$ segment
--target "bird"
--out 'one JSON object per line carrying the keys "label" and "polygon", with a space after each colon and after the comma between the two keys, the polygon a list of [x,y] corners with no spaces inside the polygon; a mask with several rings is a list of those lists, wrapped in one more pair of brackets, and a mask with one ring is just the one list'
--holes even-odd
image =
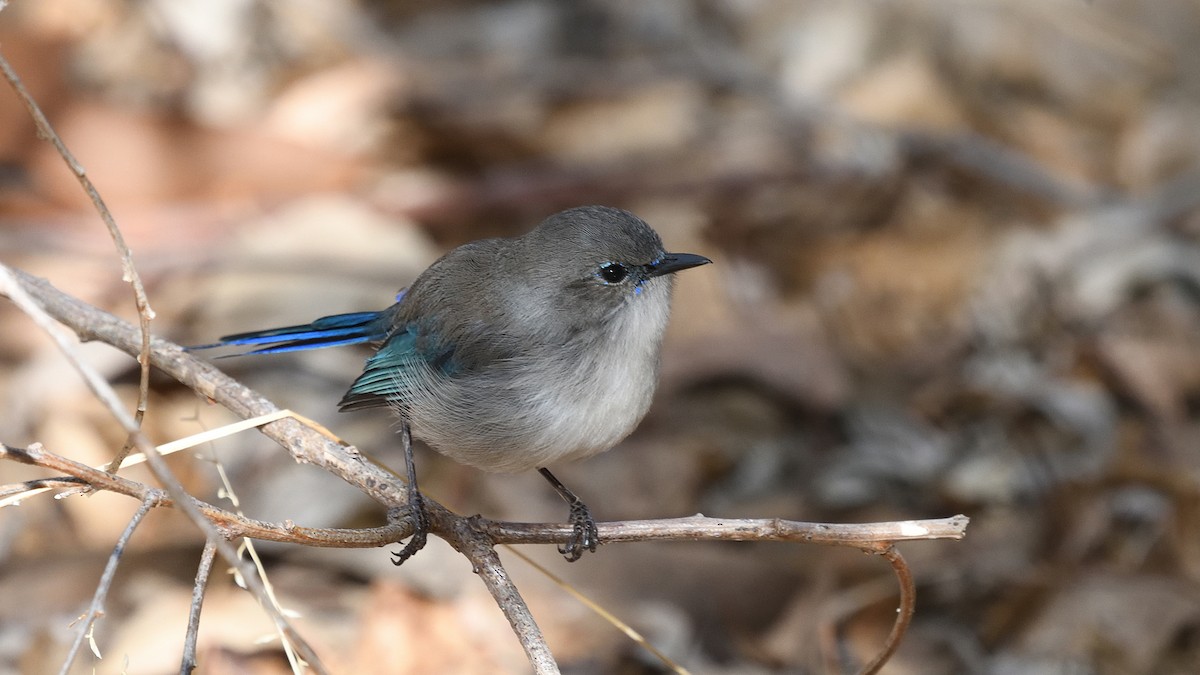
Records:
{"label": "bird", "polygon": [[389,407],[399,415],[404,443],[414,535],[393,562],[399,565],[425,544],[426,532],[409,437],[460,463],[489,472],[512,473],[537,469],[569,505],[572,534],[558,550],[570,562],[599,545],[598,529],[587,505],[546,468],[551,463],[582,459],[610,449],[629,434],[646,414],[657,385],[662,342],[670,311],[675,272],[712,263],[707,256],[667,252],[658,234],[644,220],[625,210],[602,206],[583,206],[554,213],[522,236],[476,240],[449,251],[424,271],[384,310],[327,315],[306,324],[227,335],[195,349],[235,346],[255,348],[240,355],[262,355],[364,343],[377,346],[337,406],[342,411]]}

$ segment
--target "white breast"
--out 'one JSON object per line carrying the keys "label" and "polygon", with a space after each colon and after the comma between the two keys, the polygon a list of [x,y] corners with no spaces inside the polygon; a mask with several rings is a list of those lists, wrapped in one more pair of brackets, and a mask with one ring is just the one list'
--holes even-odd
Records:
{"label": "white breast", "polygon": [[556,449],[552,460],[579,459],[609,449],[632,431],[648,411],[657,383],[659,356],[662,338],[669,314],[669,287],[660,288],[647,288],[646,297],[632,297],[616,315],[605,340],[587,354],[572,372],[564,373],[565,379],[574,380],[574,386],[553,389],[537,404],[548,408],[542,418],[554,420],[545,430],[543,444]]}
{"label": "white breast", "polygon": [[411,418],[414,434],[439,452],[467,465],[494,472],[520,472],[559,461],[582,458],[609,449],[631,432],[648,410],[657,382],[660,345],[669,314],[670,284],[647,284],[642,294],[630,297],[613,315],[601,341],[593,343],[586,335],[587,349],[563,347],[562,358],[550,358],[536,354],[495,365],[483,381],[460,378],[421,377],[408,383],[414,393]]}

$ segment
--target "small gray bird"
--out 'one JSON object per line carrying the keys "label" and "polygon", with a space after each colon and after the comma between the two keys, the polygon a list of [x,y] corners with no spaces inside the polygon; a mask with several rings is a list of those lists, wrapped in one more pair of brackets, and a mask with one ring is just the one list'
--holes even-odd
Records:
{"label": "small gray bird", "polygon": [[550,463],[587,457],[609,449],[629,434],[647,412],[657,382],[661,344],[669,313],[674,272],[712,262],[700,255],[667,253],[657,233],[642,220],[625,210],[591,205],[559,212],[522,237],[479,240],[452,250],[430,266],[387,310],[326,316],[304,325],[231,335],[197,349],[231,345],[261,345],[247,354],[268,354],[366,342],[380,345],[339,404],[340,411],[388,406],[401,416],[416,533],[394,562],[399,565],[425,543],[425,527],[407,433],[458,462],[493,472],[515,472],[538,468],[570,506],[573,537],[558,550],[573,561],[598,544],[597,528],[585,505],[544,467]]}

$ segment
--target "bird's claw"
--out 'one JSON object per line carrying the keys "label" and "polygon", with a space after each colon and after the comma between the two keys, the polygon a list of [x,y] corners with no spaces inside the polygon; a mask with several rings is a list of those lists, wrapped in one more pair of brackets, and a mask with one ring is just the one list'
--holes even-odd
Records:
{"label": "bird's claw", "polygon": [[558,547],[559,553],[563,555],[568,562],[574,562],[581,558],[585,551],[595,552],[599,543],[599,535],[596,523],[585,504],[580,501],[574,501],[570,506],[569,520],[573,527],[572,535],[565,544]]}
{"label": "bird's claw", "polygon": [[412,535],[400,551],[390,553],[393,557],[392,563],[396,566],[400,566],[425,546],[427,542],[428,528],[428,520],[424,508],[422,498],[419,491],[413,489],[410,494],[408,516],[412,521],[414,530]]}

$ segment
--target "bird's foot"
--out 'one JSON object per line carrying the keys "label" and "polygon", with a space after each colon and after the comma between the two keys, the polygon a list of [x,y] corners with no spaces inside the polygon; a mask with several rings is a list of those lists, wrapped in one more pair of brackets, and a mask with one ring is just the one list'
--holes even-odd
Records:
{"label": "bird's foot", "polygon": [[541,466],[538,470],[568,504],[570,509],[569,521],[573,527],[572,535],[565,544],[558,547],[558,551],[571,563],[580,559],[585,551],[595,552],[600,542],[598,528],[587,507],[582,500],[553,475],[547,468]]}
{"label": "bird's foot", "polygon": [[599,535],[596,523],[587,507],[583,502],[576,499],[570,503],[569,521],[573,527],[572,535],[565,544],[558,547],[558,551],[571,563],[580,559],[585,551],[595,552],[599,543]]}
{"label": "bird's foot", "polygon": [[414,488],[410,488],[410,494],[408,508],[408,517],[412,521],[414,529],[412,536],[400,551],[392,553],[393,558],[392,563],[396,566],[400,566],[425,546],[427,542],[428,528],[428,521],[420,492]]}

